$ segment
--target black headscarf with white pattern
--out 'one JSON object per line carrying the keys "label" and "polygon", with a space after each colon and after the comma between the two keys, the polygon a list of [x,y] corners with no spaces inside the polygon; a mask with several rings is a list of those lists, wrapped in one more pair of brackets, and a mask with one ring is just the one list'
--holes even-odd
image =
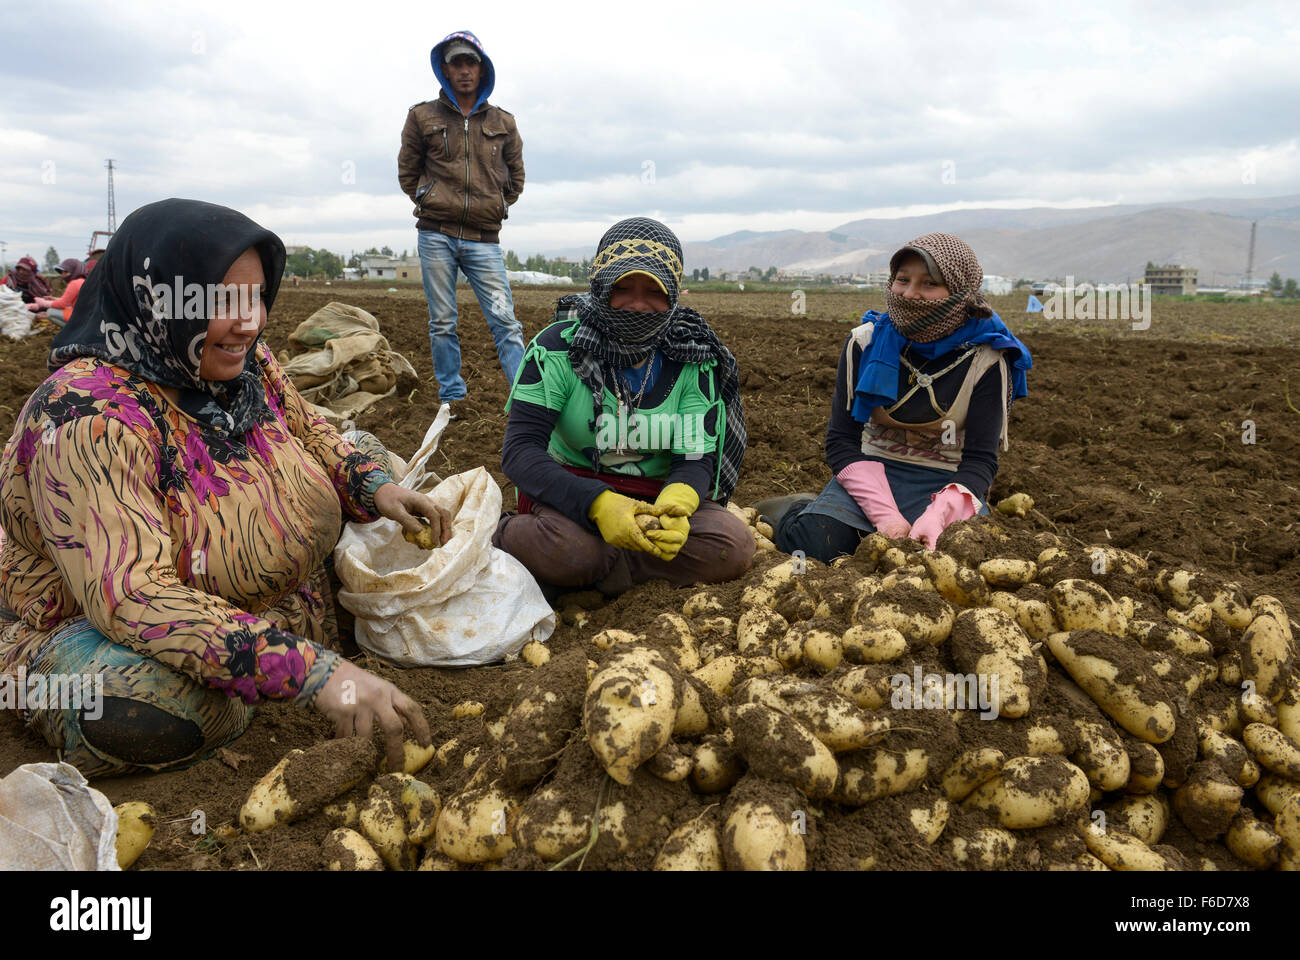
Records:
{"label": "black headscarf with white pattern", "polygon": [[[665,357],[686,364],[698,364],[713,359],[718,360],[718,390],[726,412],[722,451],[718,451],[719,474],[715,498],[725,502],[736,487],[747,443],[747,433],[739,392],[739,372],[736,360],[699,313],[678,303],[683,266],[681,245],[674,232],[658,221],[636,216],[616,223],[601,239],[591,269],[589,293],[569,295],[560,300],[556,312],[575,310],[581,319],[568,352],[576,376],[593,392],[593,418],[598,421],[603,411],[602,400],[607,386],[623,404],[633,407],[634,395],[618,371],[644,361],[658,349]],[[636,271],[654,277],[668,297],[669,310],[653,313],[611,309],[609,304],[611,290],[620,278]]]}
{"label": "black headscarf with white pattern", "polygon": [[[271,416],[256,356],[260,337],[247,350],[242,373],[232,381],[203,380],[198,373],[208,326],[206,287],[221,282],[234,261],[250,246],[259,254],[266,279],[261,298],[269,312],[281,280],[287,254],[279,237],[235,210],[206,202],[174,198],[142,206],[124,220],[82,288],[72,321],[55,337],[48,364],[53,371],[77,357],[92,356],[124,368],[152,382],[178,390],[181,408],[209,431],[234,439]],[[205,290],[202,310],[184,309],[190,304],[172,302],[192,283]]]}

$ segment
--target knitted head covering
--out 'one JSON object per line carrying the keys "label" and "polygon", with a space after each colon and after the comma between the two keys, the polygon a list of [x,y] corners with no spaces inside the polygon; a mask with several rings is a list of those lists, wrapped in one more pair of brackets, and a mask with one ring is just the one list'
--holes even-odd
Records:
{"label": "knitted head covering", "polygon": [[[957,330],[973,316],[984,318],[994,315],[992,308],[979,289],[983,278],[982,269],[973,251],[963,240],[949,234],[931,233],[917,238],[898,250],[890,259],[890,285],[886,292],[887,311],[892,324],[902,335],[915,342],[926,343],[942,339]],[[920,256],[934,280],[949,287],[949,296],[941,300],[920,300],[903,298],[893,293],[892,283],[902,261],[912,254]]]}
{"label": "knitted head covering", "polygon": [[86,277],[88,271],[81,260],[74,258],[66,258],[58,265],[57,270],[61,272],[66,272],[69,274],[65,279],[69,283],[73,280]]}
{"label": "knitted head covering", "polygon": [[109,243],[97,267],[85,281],[73,319],[54,339],[49,362],[52,370],[80,356],[95,356],[155,383],[178,390],[181,408],[208,433],[234,440],[271,416],[256,354],[261,335],[247,350],[243,371],[235,379],[219,382],[202,379],[199,369],[209,321],[207,313],[209,297],[200,297],[198,316],[174,302],[172,286],[198,284],[201,289],[222,282],[231,265],[246,250],[253,247],[262,262],[266,287],[259,298],[269,313],[280,283],[286,257],[281,239],[242,214],[227,207],[194,200],[170,199],[141,206],[125,219]]}
{"label": "knitted head covering", "polygon": [[[715,498],[725,500],[736,486],[748,438],[739,395],[739,371],[734,357],[699,313],[678,303],[683,268],[682,247],[675,234],[664,223],[636,216],[616,223],[601,239],[591,268],[589,292],[561,298],[556,311],[575,310],[580,320],[569,350],[570,362],[577,376],[593,394],[593,429],[602,414],[604,392],[608,386],[621,404],[632,408],[635,399],[619,371],[647,360],[657,350],[677,362],[699,364],[711,359],[718,361],[719,400],[726,406]],[[648,275],[668,298],[669,310],[649,313],[610,308],[610,292],[618,281],[633,272]],[[592,465],[599,472],[598,453]]]}

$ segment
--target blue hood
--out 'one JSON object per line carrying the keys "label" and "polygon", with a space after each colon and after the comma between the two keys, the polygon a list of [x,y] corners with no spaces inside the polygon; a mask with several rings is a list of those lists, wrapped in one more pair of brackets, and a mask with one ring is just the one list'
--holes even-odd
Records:
{"label": "blue hood", "polygon": [[430,56],[433,71],[441,87],[453,104],[457,104],[456,96],[443,72],[442,48],[450,42],[459,40],[468,43],[476,49],[481,57],[484,70],[476,101],[470,113],[477,111],[487,100],[495,86],[495,71],[492,62],[485,52],[481,43],[475,35],[468,31],[456,31],[445,37],[432,48]]}

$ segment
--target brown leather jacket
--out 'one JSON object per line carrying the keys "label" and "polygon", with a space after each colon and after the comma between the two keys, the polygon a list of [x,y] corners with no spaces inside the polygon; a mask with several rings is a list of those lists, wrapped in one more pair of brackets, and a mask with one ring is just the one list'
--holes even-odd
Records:
{"label": "brown leather jacket", "polygon": [[413,200],[417,226],[469,241],[498,242],[502,221],[508,217],[508,209],[522,193],[524,182],[522,143],[512,114],[485,102],[467,119],[443,91],[438,99],[411,106],[404,126],[398,158],[398,181],[404,193]]}

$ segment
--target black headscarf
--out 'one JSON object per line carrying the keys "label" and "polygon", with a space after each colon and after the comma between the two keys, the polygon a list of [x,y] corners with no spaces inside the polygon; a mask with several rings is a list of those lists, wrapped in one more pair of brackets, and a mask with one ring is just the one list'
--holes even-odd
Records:
{"label": "black headscarf", "polygon": [[[714,358],[718,363],[718,390],[726,414],[721,423],[722,447],[718,452],[719,474],[714,496],[725,502],[736,486],[747,443],[747,433],[739,392],[739,374],[737,361],[698,312],[677,302],[683,270],[682,248],[676,234],[663,224],[650,218],[634,217],[615,223],[601,239],[591,270],[589,293],[566,296],[559,301],[558,310],[575,309],[581,321],[571,343],[569,357],[576,375],[593,393],[593,423],[599,422],[605,387],[609,387],[622,403],[632,407],[634,397],[618,370],[640,363],[658,350],[666,357],[682,363],[698,364]],[[612,287],[629,272],[649,275],[666,295],[670,309],[656,314],[610,308],[609,301]],[[599,472],[599,454],[592,465]]]}
{"label": "black headscarf", "polygon": [[187,285],[197,284],[206,292],[208,285],[220,283],[235,260],[248,248],[255,248],[262,262],[266,285],[262,300],[269,312],[278,289],[287,255],[280,238],[237,211],[207,202],[174,198],[142,206],[123,221],[83,286],[72,321],[55,338],[48,363],[53,370],[76,358],[90,355],[124,368],[152,382],[179,390],[181,409],[205,427],[224,437],[238,437],[271,416],[256,357],[258,341],[250,346],[241,375],[223,383],[200,379],[199,369],[208,323],[206,295],[199,310],[184,310],[188,297],[174,304],[177,285],[183,295]]}

